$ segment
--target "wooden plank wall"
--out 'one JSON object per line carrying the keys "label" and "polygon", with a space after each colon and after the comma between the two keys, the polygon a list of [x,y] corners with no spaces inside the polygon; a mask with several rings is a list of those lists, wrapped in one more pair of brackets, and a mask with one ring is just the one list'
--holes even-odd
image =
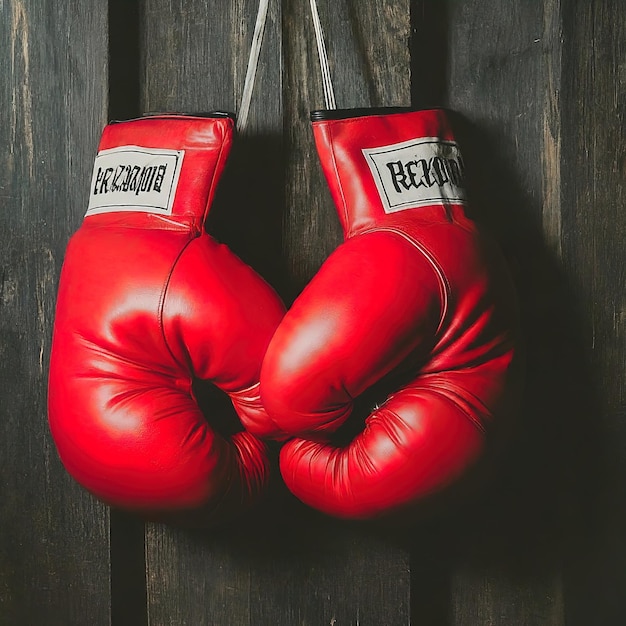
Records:
{"label": "wooden plank wall", "polygon": [[566,554],[565,619],[568,624],[617,624],[626,620],[626,609],[622,590],[626,585],[626,448],[626,157],[625,147],[626,77],[626,7],[618,0],[588,3],[580,1],[563,4],[562,136],[562,235],[564,264],[584,322],[584,331],[580,338],[586,354],[595,402],[585,422],[585,431],[581,435],[589,472],[581,476],[584,485],[582,541]]}
{"label": "wooden plank wall", "polygon": [[47,361],[50,347],[57,279],[69,235],[78,227],[84,211],[95,147],[106,116],[107,90],[107,55],[106,4],[95,2],[83,2],[78,10],[71,0],[47,3],[36,0],[12,0],[0,3],[0,259],[0,624],[108,625],[110,617],[110,583],[108,510],[84,493],[66,475],[58,459],[48,433],[46,414]]}
{"label": "wooden plank wall", "polygon": [[[524,1],[470,0],[319,0],[339,106],[444,105],[458,112],[458,129],[470,175],[470,194],[477,217],[501,239],[518,284],[528,351],[528,379],[520,424],[494,478],[472,501],[442,517],[414,526],[411,540],[327,519],[296,503],[276,480],[265,504],[228,529],[195,533],[141,522],[100,505],[66,477],[47,432],[45,409],[47,368],[57,280],[67,240],[82,219],[95,146],[106,117],[123,118],[151,111],[238,110],[258,1],[157,0],[93,2],[0,0],[0,191],[0,529],[0,625],[274,625],[579,626],[625,624],[626,544],[626,401],[626,242],[624,122],[626,7],[621,0]],[[312,143],[307,112],[324,106],[307,0],[272,1],[248,129],[237,141],[210,217],[209,230],[261,272],[290,303],[340,240],[340,231]]]}

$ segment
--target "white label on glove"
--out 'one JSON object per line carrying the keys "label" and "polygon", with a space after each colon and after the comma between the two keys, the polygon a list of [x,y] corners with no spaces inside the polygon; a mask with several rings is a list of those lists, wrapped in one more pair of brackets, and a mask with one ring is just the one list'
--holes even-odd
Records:
{"label": "white label on glove", "polygon": [[461,204],[465,202],[465,193],[463,185],[464,164],[456,142],[427,137],[380,147],[362,150],[374,178],[385,212],[390,213],[416,207],[435,204]]}
{"label": "white label on glove", "polygon": [[185,150],[176,150],[149,148],[129,145],[100,151],[96,158],[92,177],[89,204],[86,215],[123,211],[138,211],[167,215],[171,213]]}

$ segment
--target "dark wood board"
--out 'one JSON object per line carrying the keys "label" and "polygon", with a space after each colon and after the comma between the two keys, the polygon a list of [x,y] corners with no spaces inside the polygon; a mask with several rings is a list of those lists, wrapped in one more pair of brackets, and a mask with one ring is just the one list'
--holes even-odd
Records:
{"label": "dark wood board", "polygon": [[580,336],[591,374],[588,387],[587,420],[588,427],[580,439],[587,454],[578,459],[579,496],[575,513],[582,522],[567,554],[564,590],[566,624],[576,626],[591,623],[606,626],[626,622],[626,605],[622,591],[626,584],[626,368],[626,128],[626,34],[625,5],[617,0],[599,2],[571,2],[563,4],[564,24],[562,100],[563,207],[562,226],[564,259],[579,305],[577,313],[581,320]]}
{"label": "dark wood board", "polygon": [[110,578],[108,510],[69,479],[57,456],[48,431],[46,405],[48,363],[58,276],[68,238],[79,225],[85,210],[94,156],[100,131],[106,119],[107,95],[107,3],[40,2],[36,0],[8,0],[0,4],[0,104],[0,197],[3,205],[0,214],[1,279],[0,286],[0,493],[0,621],[5,624],[85,625],[104,626],[110,623]]}

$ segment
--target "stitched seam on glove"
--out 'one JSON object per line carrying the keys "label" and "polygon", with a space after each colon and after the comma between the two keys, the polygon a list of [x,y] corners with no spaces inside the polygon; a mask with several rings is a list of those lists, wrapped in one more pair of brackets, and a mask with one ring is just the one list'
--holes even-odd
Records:
{"label": "stitched seam on glove", "polygon": [[[406,387],[403,391],[410,392],[414,386],[416,391],[426,391],[438,395],[442,397],[455,406],[463,415],[471,423],[483,434],[486,434],[486,429],[481,420],[472,416],[467,408],[475,409],[468,400],[464,397],[465,393],[460,393],[461,390],[465,392],[463,388],[453,385],[449,385],[449,388],[421,385],[414,384]],[[472,394],[470,395],[484,407],[478,398]],[[460,392],[455,392],[457,388]],[[489,412],[485,408],[485,413]]]}
{"label": "stitched seam on glove", "polygon": [[192,235],[180,250],[173,263],[164,282],[162,291],[160,295],[159,305],[158,320],[159,327],[166,347],[173,360],[184,370],[189,371],[190,368],[188,363],[180,363],[169,344],[166,333],[164,318],[164,310],[168,289],[177,265],[187,248],[199,235]]}
{"label": "stitched seam on glove", "polygon": [[388,232],[400,236],[417,249],[427,260],[433,269],[438,279],[440,286],[440,293],[442,309],[439,322],[436,331],[436,335],[440,331],[448,313],[449,296],[451,289],[445,273],[437,260],[428,249],[419,242],[401,230],[390,227],[378,226],[361,232],[358,235],[375,232]]}
{"label": "stitched seam on glove", "polygon": [[328,129],[330,144],[330,153],[332,160],[333,168],[335,173],[335,177],[339,184],[339,189],[341,194],[342,204],[341,208],[344,217],[343,221],[346,226],[346,237],[349,237],[349,231],[351,228],[349,224],[348,217],[347,204],[344,193],[344,189],[336,162],[332,125],[327,125],[326,128]]}
{"label": "stitched seam on glove", "polygon": [[207,197],[207,199],[201,222],[200,230],[203,230],[213,198],[217,184],[218,175],[221,175],[222,167],[221,168],[225,145],[228,141],[225,137],[220,146],[220,150],[214,166],[213,173]]}
{"label": "stitched seam on glove", "polygon": [[260,382],[257,382],[246,388],[239,391],[233,391],[228,394],[231,398],[235,398],[238,401],[242,403],[256,403],[260,398]]}

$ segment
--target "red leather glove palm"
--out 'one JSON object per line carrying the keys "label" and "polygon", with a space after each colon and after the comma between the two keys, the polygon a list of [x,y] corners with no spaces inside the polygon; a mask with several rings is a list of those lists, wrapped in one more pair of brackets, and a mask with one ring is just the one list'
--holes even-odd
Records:
{"label": "red leather glove palm", "polygon": [[95,163],[88,214],[68,246],[59,287],[49,378],[49,424],[60,456],[69,473],[93,494],[110,504],[143,513],[151,517],[195,511],[201,519],[214,521],[253,503],[261,493],[267,480],[268,464],[265,444],[247,431],[229,437],[220,436],[202,414],[191,387],[195,379],[210,381],[229,395],[242,422],[267,419],[259,398],[258,384],[262,357],[285,309],[273,290],[232,252],[206,234],[203,226],[232,142],[233,120],[223,114],[210,117],[160,116],[106,126]]}
{"label": "red leather glove palm", "polygon": [[[280,465],[285,484],[300,500],[328,514],[351,518],[368,518],[396,511],[442,489],[455,481],[482,455],[486,428],[513,408],[518,399],[519,377],[516,365],[517,318],[516,297],[503,258],[495,244],[482,235],[464,213],[463,163],[443,111],[376,113],[349,118],[350,112],[321,112],[314,118],[313,131],[320,158],[344,230],[345,242],[333,252],[284,317],[268,348],[261,374],[261,396],[271,419],[259,432],[279,437],[294,436],[281,450]],[[410,372],[409,379],[366,418],[361,432],[346,446],[329,444],[329,436],[351,415],[353,400],[384,376],[398,369]]]}

